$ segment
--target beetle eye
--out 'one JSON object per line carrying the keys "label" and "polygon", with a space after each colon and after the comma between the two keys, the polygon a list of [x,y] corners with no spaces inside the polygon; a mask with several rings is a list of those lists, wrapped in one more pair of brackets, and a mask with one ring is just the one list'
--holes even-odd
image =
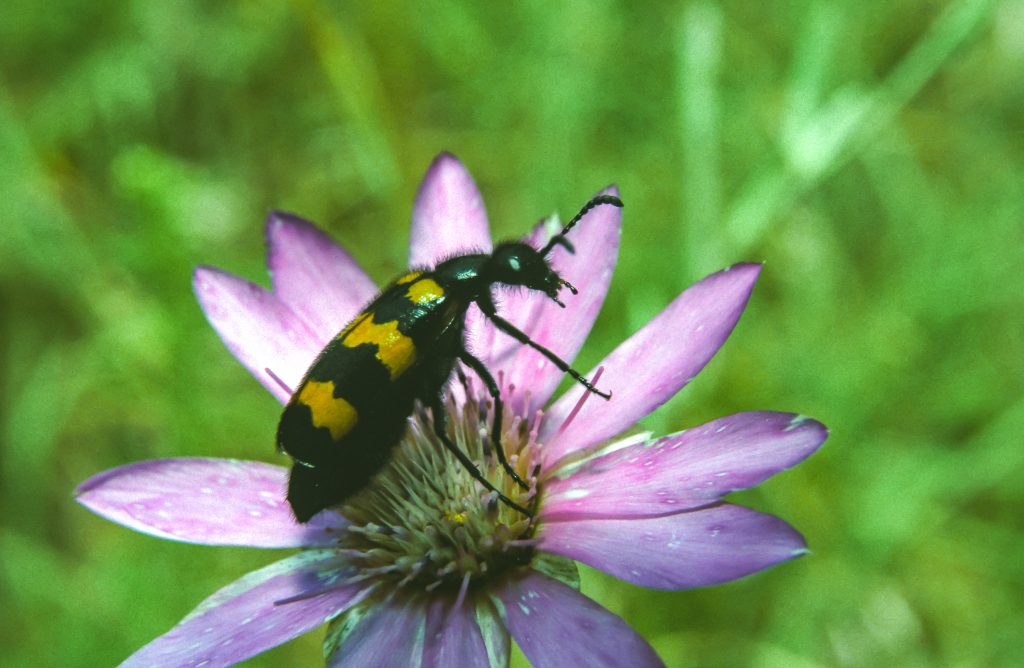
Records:
{"label": "beetle eye", "polygon": [[514,256],[510,256],[508,262],[509,268],[513,271],[517,272],[521,269],[521,265],[519,259]]}

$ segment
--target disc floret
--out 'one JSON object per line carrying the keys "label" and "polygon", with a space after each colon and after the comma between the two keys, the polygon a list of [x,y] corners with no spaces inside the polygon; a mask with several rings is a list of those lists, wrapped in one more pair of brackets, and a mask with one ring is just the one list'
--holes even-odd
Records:
{"label": "disc floret", "polygon": [[[345,503],[340,512],[352,523],[340,540],[340,546],[358,568],[359,576],[414,589],[465,588],[499,576],[510,568],[529,564],[534,553],[536,522],[499,501],[496,494],[483,488],[442,445],[433,430],[428,409],[418,409],[410,420],[410,427],[391,462],[366,489]],[[506,414],[501,431],[502,446],[515,470],[531,487],[523,491],[499,465],[489,441],[493,404],[474,398],[458,401],[449,397],[444,408],[449,412],[449,437],[472,459],[483,475],[504,494],[526,508],[535,508],[537,496],[537,452],[536,433],[521,416]]]}

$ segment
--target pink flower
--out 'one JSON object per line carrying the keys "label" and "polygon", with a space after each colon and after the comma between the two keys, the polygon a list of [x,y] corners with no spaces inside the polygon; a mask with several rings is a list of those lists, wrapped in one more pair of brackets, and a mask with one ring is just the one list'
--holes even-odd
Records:
{"label": "pink flower", "polygon": [[[190,458],[141,462],[101,473],[79,486],[78,501],[112,521],[163,538],[204,544],[303,548],[300,552],[245,576],[212,595],[172,629],[136,652],[123,665],[214,666],[239,662],[328,622],[328,665],[506,666],[511,636],[535,666],[662,665],[650,646],[623,621],[578,591],[575,560],[647,588],[681,589],[727,582],[805,553],[803,537],[783,520],[721,501],[733,490],[748,488],[801,461],[821,445],[827,434],[821,423],[789,413],[745,412],[661,438],[641,433],[610,442],[685,386],[719,349],[741,316],[761,267],[739,264],[707,277],[681,294],[647,325],[616,348],[588,375],[614,394],[610,402],[590,397],[578,385],[548,404],[562,376],[544,357],[498,333],[470,310],[469,347],[500,377],[508,406],[502,441],[522,475],[531,476],[534,488],[522,498],[539,508],[534,522],[499,503],[437,445],[422,411],[415,414],[393,462],[364,493],[300,526],[285,500],[287,468],[257,462]],[[351,257],[314,226],[290,214],[272,213],[267,224],[272,291],[213,268],[197,268],[194,287],[204,311],[233,354],[283,403],[289,395],[266,369],[294,389],[318,351],[373,296],[376,287]],[[602,205],[590,211],[571,234],[576,254],[557,248],[550,257],[557,271],[581,289],[564,310],[540,295],[520,293],[505,294],[498,312],[570,362],[582,345],[608,289],[619,245],[621,209]],[[414,205],[410,265],[429,266],[444,256],[491,247],[486,214],[474,181],[454,156],[440,155],[430,167]],[[487,405],[473,381],[452,383],[447,404],[454,438],[507,495],[521,494],[485,450]],[[552,233],[543,222],[531,234],[535,245]]]}

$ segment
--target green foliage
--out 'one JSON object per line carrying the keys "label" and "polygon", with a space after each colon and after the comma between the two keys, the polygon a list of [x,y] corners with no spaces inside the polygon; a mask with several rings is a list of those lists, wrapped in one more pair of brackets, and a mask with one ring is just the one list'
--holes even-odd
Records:
{"label": "green foliage", "polygon": [[[180,545],[135,534],[89,514],[72,501],[73,486],[102,469],[157,456],[204,455],[277,460],[271,443],[279,407],[224,350],[194,302],[189,285],[191,268],[206,262],[263,282],[262,220],[268,208],[287,208],[323,224],[381,280],[403,268],[411,200],[428,161],[441,149],[455,152],[479,179],[497,235],[514,236],[554,209],[567,214],[613,179],[626,201],[622,259],[605,309],[579,363],[587,368],[701,274],[739,260],[767,262],[749,309],[728,345],[695,384],[646,421],[655,431],[675,430],[731,411],[765,408],[802,412],[828,423],[833,436],[820,455],[739,499],[789,519],[807,535],[812,555],[739,582],[692,592],[650,592],[585,570],[582,590],[626,617],[671,665],[1011,665],[1024,647],[1024,446],[1024,112],[1024,5],[1018,0],[724,3],[534,2],[487,4],[450,2],[105,2],[8,0],[0,12],[0,394],[0,555],[0,662],[4,665],[112,665],[176,622],[207,593],[280,555]],[[320,631],[251,661],[251,665],[318,665]]]}

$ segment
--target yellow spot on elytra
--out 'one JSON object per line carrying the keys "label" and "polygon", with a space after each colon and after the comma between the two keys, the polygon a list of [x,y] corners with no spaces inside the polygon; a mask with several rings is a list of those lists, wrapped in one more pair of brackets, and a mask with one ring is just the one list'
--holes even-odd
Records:
{"label": "yellow spot on elytra", "polygon": [[350,322],[336,335],[335,339],[342,340],[355,328],[364,320],[371,316],[367,313],[362,313]]}
{"label": "yellow spot on elytra", "polygon": [[415,282],[407,289],[407,295],[410,301],[417,304],[427,304],[435,301],[444,296],[444,290],[440,285],[430,278],[426,278]]}
{"label": "yellow spot on elytra", "polygon": [[406,284],[411,282],[420,276],[424,272],[417,271],[413,271],[415,272],[410,272],[398,278],[395,282],[398,285]]}
{"label": "yellow spot on elytra", "polygon": [[347,347],[355,347],[366,343],[375,344],[378,348],[376,356],[388,369],[392,380],[398,377],[408,369],[415,361],[416,355],[414,341],[399,331],[397,320],[379,324],[374,322],[372,317],[365,317],[356,323],[345,333],[340,342]]}
{"label": "yellow spot on elytra", "polygon": [[335,387],[332,381],[323,382],[308,380],[302,388],[298,397],[299,402],[309,407],[311,411],[313,425],[319,428],[327,428],[330,432],[333,440],[338,441],[351,431],[358,421],[358,414],[354,407],[343,398],[333,396]]}

